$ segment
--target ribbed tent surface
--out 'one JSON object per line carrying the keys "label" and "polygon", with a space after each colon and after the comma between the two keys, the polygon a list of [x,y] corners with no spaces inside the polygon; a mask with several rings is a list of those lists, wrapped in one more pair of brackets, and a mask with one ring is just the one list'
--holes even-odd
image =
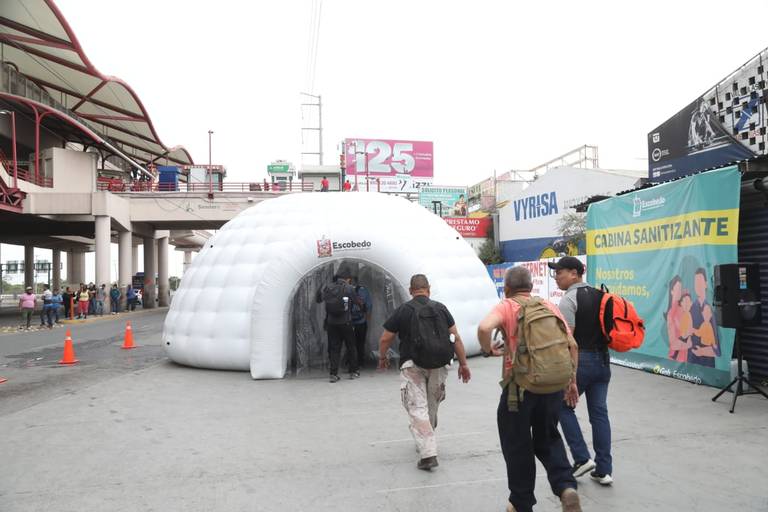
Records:
{"label": "ribbed tent surface", "polygon": [[445,222],[424,208],[401,198],[374,193],[315,193],[290,195],[265,201],[243,212],[223,227],[207,244],[187,270],[175,295],[164,325],[163,340],[169,357],[180,364],[206,368],[250,371],[253,378],[283,378],[292,350],[290,313],[293,295],[302,277],[332,260],[355,260],[368,263],[388,273],[399,286],[407,290],[411,274],[426,273],[432,285],[432,298],[444,303],[452,313],[469,354],[480,352],[475,330],[480,320],[498,301],[493,283],[471,247]]}

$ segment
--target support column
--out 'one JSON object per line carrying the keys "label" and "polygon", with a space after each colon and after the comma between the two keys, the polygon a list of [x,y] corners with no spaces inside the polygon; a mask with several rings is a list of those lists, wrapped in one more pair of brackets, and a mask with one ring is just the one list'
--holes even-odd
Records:
{"label": "support column", "polygon": [[144,260],[144,288],[142,298],[143,308],[150,309],[155,307],[155,276],[156,272],[155,261],[156,255],[155,238],[143,238]]}
{"label": "support column", "polygon": [[70,249],[67,252],[66,276],[67,283],[73,283],[74,270],[73,268],[74,256],[74,251]]}
{"label": "support column", "polygon": [[169,274],[168,263],[169,237],[163,237],[158,239],[157,255],[158,265],[158,305],[161,307],[165,307],[169,306],[170,299],[169,288]]}
{"label": "support column", "polygon": [[58,289],[61,293],[61,251],[58,249],[52,249],[52,281],[51,286],[52,290]]}
{"label": "support column", "polygon": [[79,286],[80,283],[85,283],[85,266],[86,260],[84,252],[74,252],[73,269],[73,275],[77,278],[72,282],[76,283],[75,286]]}
{"label": "support column", "polygon": [[118,271],[119,275],[118,280],[118,284],[121,294],[119,309],[121,311],[126,310],[127,299],[126,295],[127,291],[127,286],[132,282],[132,270],[134,263],[133,258],[132,233],[129,231],[119,232],[118,239]]}
{"label": "support column", "polygon": [[132,276],[138,273],[138,264],[139,260],[138,251],[138,245],[132,246],[131,253],[131,274]]}
{"label": "support column", "polygon": [[[110,259],[111,239],[110,234],[111,220],[109,216],[97,215],[95,221],[95,243],[96,247],[95,254],[95,284],[98,289],[102,284],[109,285],[110,281]],[[107,292],[104,302],[104,310],[109,311],[109,302],[108,289],[105,285]]]}
{"label": "support column", "polygon": [[192,251],[188,250],[184,250],[183,261],[183,274],[185,273],[192,262]]}
{"label": "support column", "polygon": [[34,246],[28,245],[24,245],[24,283],[25,287],[34,287]]}

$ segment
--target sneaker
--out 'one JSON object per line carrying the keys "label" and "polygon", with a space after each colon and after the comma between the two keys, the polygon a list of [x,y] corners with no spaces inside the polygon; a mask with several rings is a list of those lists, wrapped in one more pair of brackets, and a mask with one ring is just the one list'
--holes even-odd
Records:
{"label": "sneaker", "polygon": [[421,470],[429,471],[433,468],[439,466],[436,456],[433,456],[420,459],[417,464],[417,468]]}
{"label": "sneaker", "polygon": [[597,471],[593,471],[589,474],[591,478],[602,485],[608,486],[612,484],[613,482],[612,476],[609,474],[602,474],[595,472]]}
{"label": "sneaker", "polygon": [[351,372],[349,376],[350,379],[356,379],[360,377],[360,375],[359,371],[354,371],[356,372]]}
{"label": "sneaker", "polygon": [[330,375],[329,382],[331,383],[335,383],[339,381],[340,379],[341,378],[337,375],[332,375],[334,374]]}
{"label": "sneaker", "polygon": [[587,461],[579,463],[574,463],[572,473],[574,477],[580,477],[591,471],[595,469],[596,465],[593,459],[588,459]]}
{"label": "sneaker", "polygon": [[582,508],[581,508],[578,494],[575,489],[571,488],[567,488],[561,493],[560,498],[563,512],[582,512]]}

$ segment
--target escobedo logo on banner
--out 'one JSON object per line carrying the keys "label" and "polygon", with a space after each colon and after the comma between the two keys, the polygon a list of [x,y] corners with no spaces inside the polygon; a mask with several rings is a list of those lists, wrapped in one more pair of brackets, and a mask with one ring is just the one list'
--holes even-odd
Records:
{"label": "escobedo logo on banner", "polygon": [[662,196],[648,200],[644,200],[636,195],[633,199],[633,217],[640,217],[644,211],[656,209],[664,206],[666,202],[666,198]]}

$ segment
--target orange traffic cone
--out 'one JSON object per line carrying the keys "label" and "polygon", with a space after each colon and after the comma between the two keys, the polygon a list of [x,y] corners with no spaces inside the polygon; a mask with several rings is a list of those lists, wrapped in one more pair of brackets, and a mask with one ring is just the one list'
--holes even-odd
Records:
{"label": "orange traffic cone", "polygon": [[60,364],[74,364],[80,362],[75,358],[75,354],[72,341],[70,329],[67,329],[65,339],[63,356],[59,363]]}
{"label": "orange traffic cone", "polygon": [[127,321],[126,324],[125,337],[123,346],[120,348],[125,349],[132,349],[137,347],[134,344],[132,329],[130,321]]}

